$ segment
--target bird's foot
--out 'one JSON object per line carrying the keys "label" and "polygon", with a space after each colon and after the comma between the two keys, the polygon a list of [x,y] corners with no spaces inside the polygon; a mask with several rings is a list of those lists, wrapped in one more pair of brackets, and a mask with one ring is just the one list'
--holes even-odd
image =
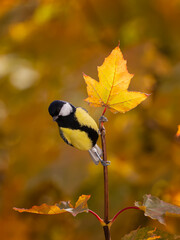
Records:
{"label": "bird's foot", "polygon": [[111,162],[109,161],[105,161],[101,159],[100,161],[103,166],[109,166]]}
{"label": "bird's foot", "polygon": [[109,161],[104,161],[99,154],[95,148],[93,148],[93,150],[96,155],[103,166],[109,166],[111,162]]}

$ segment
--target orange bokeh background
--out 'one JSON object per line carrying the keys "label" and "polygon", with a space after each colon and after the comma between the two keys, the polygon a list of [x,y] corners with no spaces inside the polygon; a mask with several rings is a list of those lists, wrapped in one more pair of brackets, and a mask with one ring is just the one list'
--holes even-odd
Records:
{"label": "orange bokeh background", "polygon": [[[74,218],[69,213],[55,216],[42,216],[30,214],[21,214],[12,210],[13,207],[23,207],[27,208],[44,203],[53,204],[62,200],[71,200],[73,204],[81,194],[90,194],[89,207],[103,217],[103,184],[102,167],[93,165],[88,154],[77,150],[68,146],[60,139],[57,127],[50,117],[47,110],[50,103],[56,99],[66,100],[77,106],[81,106],[87,109],[97,122],[103,109],[96,109],[87,105],[83,100],[87,97],[86,88],[82,75],[82,71],[97,80],[97,66],[101,65],[104,59],[119,42],[130,73],[134,74],[130,87],[133,90],[151,93],[150,97],[138,107],[127,113],[114,115],[108,111],[106,115],[109,121],[106,125],[108,158],[111,162],[109,169],[110,205],[110,218],[120,209],[132,205],[136,199],[141,201],[144,194],[149,193],[169,202],[180,206],[180,156],[180,148],[179,141],[175,136],[180,119],[179,109],[180,103],[180,30],[179,26],[180,18],[180,0],[151,0],[116,0],[112,1],[102,0],[58,0],[1,0],[0,15],[0,233],[0,240],[59,240],[104,239],[103,232],[97,220],[90,214],[83,213]],[[143,216],[142,212],[134,210],[129,210],[118,217],[111,230],[113,239],[119,239],[125,234],[141,226],[153,225],[172,233],[180,234],[179,218],[167,218],[167,228]]]}

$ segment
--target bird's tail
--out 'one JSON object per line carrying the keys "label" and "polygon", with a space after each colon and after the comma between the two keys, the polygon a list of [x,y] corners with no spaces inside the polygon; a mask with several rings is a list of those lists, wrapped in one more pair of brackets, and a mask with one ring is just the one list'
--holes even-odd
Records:
{"label": "bird's tail", "polygon": [[100,160],[102,155],[102,151],[100,147],[96,144],[94,147],[89,150],[89,152],[93,161],[97,166]]}

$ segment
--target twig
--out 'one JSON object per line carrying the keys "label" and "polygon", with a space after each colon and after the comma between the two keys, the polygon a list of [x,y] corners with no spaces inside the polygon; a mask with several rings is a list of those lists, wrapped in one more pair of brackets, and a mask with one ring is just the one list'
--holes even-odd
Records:
{"label": "twig", "polygon": [[105,240],[111,240],[110,231],[109,226],[107,225],[103,227],[105,238]]}
{"label": "twig", "polygon": [[[109,225],[108,227],[109,219],[109,198],[108,181],[108,168],[107,166],[103,166],[104,184],[104,221],[107,225],[103,227],[104,230],[105,240],[109,240],[111,239],[110,234]],[[102,120],[100,123],[101,140],[102,144],[103,160],[106,161],[107,161],[106,141],[105,136],[105,130],[104,125]],[[101,115],[103,116],[106,110],[106,107]]]}
{"label": "twig", "polygon": [[120,213],[124,212],[125,210],[132,209],[139,209],[139,207],[134,206],[132,207],[127,207],[121,210],[114,216],[110,222],[111,222],[111,225],[113,223]]}
{"label": "twig", "polygon": [[99,216],[98,214],[97,214],[93,211],[89,209],[88,212],[89,212],[95,216],[100,222],[104,222],[103,221]]}
{"label": "twig", "polygon": [[106,106],[103,111],[102,115],[103,117],[107,109]]}

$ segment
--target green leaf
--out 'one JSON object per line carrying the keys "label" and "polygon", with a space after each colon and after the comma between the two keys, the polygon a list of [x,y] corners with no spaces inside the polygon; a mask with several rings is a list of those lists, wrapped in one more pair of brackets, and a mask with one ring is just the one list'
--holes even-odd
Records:
{"label": "green leaf", "polygon": [[137,202],[135,202],[135,206],[139,207],[139,208],[145,212],[144,215],[149,217],[153,219],[157,219],[161,224],[165,224],[165,220],[164,217],[170,215],[176,216],[180,216],[180,207],[169,203],[167,203],[161,200],[157,197],[150,195],[146,195],[142,198],[144,198],[143,203]]}
{"label": "green leaf", "polygon": [[146,227],[142,228],[138,228],[138,229],[133,231],[128,234],[127,234],[120,240],[157,240],[155,239],[164,240],[180,240],[180,237],[178,236],[173,235],[161,230],[151,227]]}

